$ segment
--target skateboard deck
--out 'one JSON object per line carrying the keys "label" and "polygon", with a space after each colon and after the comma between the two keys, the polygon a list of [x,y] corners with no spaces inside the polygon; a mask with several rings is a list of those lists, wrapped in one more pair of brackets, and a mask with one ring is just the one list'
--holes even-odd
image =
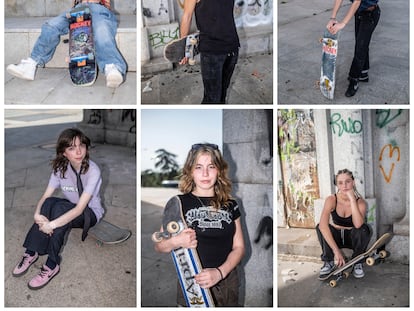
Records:
{"label": "skateboard deck", "polygon": [[322,94],[329,99],[333,100],[334,96],[335,84],[336,63],[338,48],[338,34],[333,35],[326,29],[325,29],[323,37],[321,40],[322,46],[322,55],[321,74],[319,83]]}
{"label": "skateboard deck", "polygon": [[89,7],[85,5],[74,7],[67,15],[69,23],[69,71],[73,84],[79,86],[90,86],[95,82],[97,75],[97,70],[94,45],[92,26],[92,19]]}
{"label": "skateboard deck", "polygon": [[[172,251],[171,254],[181,287],[188,307],[214,307],[214,303],[209,289],[203,289],[194,281],[194,276],[202,271],[201,263],[196,250],[195,249],[179,248]],[[162,222],[163,232],[155,232],[152,236],[152,240],[155,242],[159,242],[163,239],[167,239],[178,234],[187,227],[182,212],[181,202],[178,196],[175,196],[167,202],[164,212]]]}
{"label": "skateboard deck", "polygon": [[326,280],[332,277],[336,277],[329,282],[331,287],[335,287],[339,281],[343,279],[348,277],[350,273],[347,270],[353,267],[353,265],[366,258],[366,265],[373,266],[378,259],[383,259],[389,256],[389,253],[384,250],[377,251],[384,246],[392,239],[393,235],[390,233],[385,233],[375,242],[373,244],[367,251],[355,257],[349,261],[343,266],[336,269],[328,275],[317,278],[320,280]]}
{"label": "skateboard deck", "polygon": [[186,56],[190,65],[194,65],[195,61],[194,57],[199,53],[198,49],[199,37],[199,33],[194,33],[179,39],[171,40],[164,48],[164,58],[169,61],[173,63],[179,63]]}
{"label": "skateboard deck", "polygon": [[88,234],[96,239],[98,247],[104,244],[117,244],[126,241],[131,235],[131,231],[127,229],[121,228],[111,223],[104,220],[100,220],[97,224],[89,229]]}

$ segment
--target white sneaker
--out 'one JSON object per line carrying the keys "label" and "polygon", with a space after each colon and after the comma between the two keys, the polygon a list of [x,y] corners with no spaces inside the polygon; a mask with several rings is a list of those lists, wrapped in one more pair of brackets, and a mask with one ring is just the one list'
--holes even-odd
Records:
{"label": "white sneaker", "polygon": [[106,86],[110,88],[115,88],[119,87],[119,85],[123,83],[123,77],[121,73],[119,71],[114,64],[106,64],[105,67],[106,82]]}
{"label": "white sneaker", "polygon": [[11,64],[7,66],[7,71],[14,76],[15,76],[21,79],[30,80],[34,80],[35,74],[37,67],[37,62],[31,58],[29,56],[29,58],[21,60],[20,64],[16,65],[15,64]]}
{"label": "white sneaker", "polygon": [[364,274],[363,267],[362,263],[359,263],[354,265],[353,274],[355,278],[360,278],[364,277]]}

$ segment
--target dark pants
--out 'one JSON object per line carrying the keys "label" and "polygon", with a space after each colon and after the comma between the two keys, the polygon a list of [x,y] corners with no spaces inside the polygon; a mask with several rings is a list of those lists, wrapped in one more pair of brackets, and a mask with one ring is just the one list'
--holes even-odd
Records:
{"label": "dark pants", "polygon": [[[64,244],[66,235],[71,228],[83,228],[84,222],[84,213],[90,213],[91,227],[96,224],[97,219],[93,211],[88,206],[82,215],[79,216],[67,224],[54,230],[52,235],[50,236],[40,231],[38,224],[33,224],[27,235],[23,245],[27,250],[38,252],[40,256],[47,254],[51,260],[58,264],[59,264],[61,259],[59,254]],[[76,205],[65,199],[52,197],[46,199],[41,208],[41,214],[48,218],[51,221],[59,217],[76,206]]]}
{"label": "dark pants", "polygon": [[[235,269],[223,280],[210,289],[214,301],[215,307],[240,307],[238,302],[239,296],[239,279],[237,269]],[[180,284],[178,281],[177,286],[177,302],[179,306],[186,306],[186,304]]]}
{"label": "dark pants", "polygon": [[360,12],[355,14],[355,45],[354,56],[348,77],[356,79],[360,77],[362,71],[367,71],[369,68],[369,47],[372,35],[378,23],[380,16],[381,11],[379,7],[378,7],[372,11],[366,11]]}
{"label": "dark pants", "polygon": [[238,51],[230,53],[220,54],[200,53],[202,79],[204,87],[204,95],[202,104],[225,104],[227,90],[230,84],[230,81],[237,63],[238,57]]}
{"label": "dark pants", "polygon": [[[353,258],[365,252],[371,237],[371,231],[367,224],[363,224],[360,228],[344,229],[337,229],[331,225],[329,225],[332,234],[335,241],[339,248],[348,248],[353,250],[352,258]],[[325,240],[319,228],[319,223],[316,228],[317,233],[320,244],[322,249],[322,253],[321,257],[322,261],[334,261],[334,256],[333,251]]]}

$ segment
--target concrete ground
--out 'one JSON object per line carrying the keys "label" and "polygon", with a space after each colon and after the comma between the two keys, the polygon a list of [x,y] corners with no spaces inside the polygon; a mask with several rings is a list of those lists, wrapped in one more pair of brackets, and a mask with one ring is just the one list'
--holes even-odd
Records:
{"label": "concrete ground", "polygon": [[[352,275],[347,279],[338,283],[337,287],[331,288],[328,281],[320,281],[316,278],[323,263],[320,259],[321,249],[314,229],[278,228],[278,260],[277,269],[278,307],[404,307],[409,306],[410,289],[409,284],[409,265],[396,262],[391,255],[385,262],[371,267],[364,265],[365,278],[355,279]],[[351,255],[350,250],[344,250],[347,256]]]}
{"label": "concrete ground", "polygon": [[5,104],[13,105],[17,104],[22,105],[80,105],[84,106],[91,105],[137,105],[137,89],[136,72],[127,72],[126,80],[119,88],[107,88],[104,74],[98,73],[98,77],[94,85],[87,87],[83,87],[73,86],[70,78],[68,69],[44,68],[38,68],[34,81],[28,81],[13,77],[5,70],[5,81],[4,92],[5,96],[4,100]]}
{"label": "concrete ground", "polygon": [[178,189],[170,188],[141,188],[141,284],[141,307],[176,307],[177,279],[175,269],[170,254],[165,254],[157,253],[154,249],[154,244],[151,239],[152,233],[159,230],[161,225],[163,209],[169,198],[179,193]]}
{"label": "concrete ground", "polygon": [[[73,228],[62,254],[61,272],[45,287],[35,292],[27,287],[27,282],[36,275],[47,258],[41,257],[25,275],[17,278],[12,276],[11,272],[20,259],[24,250],[21,246],[28,230],[33,222],[34,207],[46,187],[51,172],[49,162],[54,157],[54,144],[60,131],[75,124],[79,114],[77,110],[70,112],[66,110],[57,111],[43,110],[5,110],[5,224],[4,251],[4,307],[133,307],[137,306],[136,269],[136,157],[133,149],[109,144],[93,144],[90,157],[100,166],[103,180],[102,191],[102,198],[106,213],[104,218],[112,223],[132,230],[132,236],[125,242],[119,245],[98,247],[93,238],[89,237],[81,243],[81,230]],[[53,120],[61,120],[54,124]]]}
{"label": "concrete ground", "polygon": [[[331,101],[323,97],[315,81],[319,81],[321,60],[321,47],[319,40],[332,12],[333,1],[317,0],[290,0],[286,1],[278,1],[278,104],[409,104],[409,0],[380,1],[381,17],[378,25],[373,35],[370,47],[370,70],[368,83],[360,83],[360,87],[356,95],[350,98],[344,96],[348,84],[347,77],[352,60],[354,48],[354,19],[340,33],[338,49],[336,80],[335,99]],[[344,1],[338,16],[339,20],[345,15],[350,5],[350,1]]]}
{"label": "concrete ground", "polygon": [[[203,96],[203,85],[201,77],[200,65],[199,63],[193,66],[186,65],[177,67],[173,70],[148,76],[141,77],[141,98],[142,104],[181,104],[192,105],[201,103]],[[229,87],[227,99],[227,104],[273,104],[273,54],[260,54],[239,59]]]}
{"label": "concrete ground", "polygon": [[365,277],[361,279],[356,279],[352,275],[347,279],[340,281],[335,288],[331,288],[328,281],[319,281],[317,278],[319,270],[322,265],[320,261],[314,258],[289,256],[279,256],[277,269],[278,277],[278,307],[409,307],[409,266],[388,261],[374,266],[364,268]]}

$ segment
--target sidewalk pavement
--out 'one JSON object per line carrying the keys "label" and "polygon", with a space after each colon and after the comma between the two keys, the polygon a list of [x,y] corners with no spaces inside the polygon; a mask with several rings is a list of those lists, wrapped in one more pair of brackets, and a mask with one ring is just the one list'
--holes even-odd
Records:
{"label": "sidewalk pavement", "polygon": [[409,265],[404,265],[393,261],[392,255],[383,263],[370,267],[364,265],[365,278],[355,279],[352,275],[347,279],[339,282],[336,288],[331,288],[328,281],[320,281],[316,278],[323,263],[320,259],[321,249],[314,229],[278,228],[278,262],[277,269],[278,307],[405,307],[409,306]]}
{"label": "sidewalk pavement", "polygon": [[[354,19],[340,32],[337,62],[335,99],[331,101],[323,97],[316,83],[320,78],[321,55],[321,47],[319,40],[332,12],[333,1],[317,0],[312,1],[304,0],[291,0],[287,1],[278,1],[278,104],[409,104],[409,0],[380,1],[381,15],[378,25],[373,35],[370,47],[370,70],[368,83],[360,83],[360,87],[356,95],[350,98],[344,96],[348,84],[347,77],[352,61],[354,46]],[[345,15],[350,5],[350,1],[345,1],[338,15],[339,20]]]}
{"label": "sidewalk pavement", "polygon": [[177,188],[141,188],[141,284],[141,307],[176,307],[177,277],[173,263],[170,254],[157,253],[154,248],[154,244],[151,239],[152,233],[159,230],[161,226],[162,216],[163,210],[169,198],[180,193]]}
{"label": "sidewalk pavement", "polygon": [[[197,105],[201,103],[203,96],[203,86],[201,75],[200,65],[199,62],[193,66],[188,65],[178,66],[173,70],[148,76],[141,77],[141,98],[142,104],[178,104]],[[273,104],[273,54],[260,54],[246,57],[240,57],[231,81],[227,97],[227,104]]]}
{"label": "sidewalk pavement", "polygon": [[125,242],[118,245],[97,247],[95,240],[90,237],[81,243],[81,229],[72,229],[62,254],[61,272],[44,288],[37,291],[30,290],[26,283],[38,272],[45,259],[43,255],[26,274],[18,278],[12,276],[11,272],[20,259],[23,252],[22,244],[26,234],[33,222],[33,214],[36,204],[46,187],[51,171],[49,163],[55,155],[54,145],[58,134],[64,129],[75,124],[70,123],[14,128],[7,128],[7,115],[5,121],[5,237],[4,241],[5,255],[5,286],[4,299],[6,307],[133,307],[137,306],[136,295],[136,162],[134,151],[126,147],[104,144],[94,144],[90,152],[92,158],[100,167],[103,181],[102,188],[102,200],[106,211],[105,219],[119,226],[129,228],[133,235]]}
{"label": "sidewalk pavement", "polygon": [[107,88],[105,76],[101,73],[98,73],[98,78],[93,86],[85,87],[74,86],[70,79],[68,69],[44,68],[38,68],[34,82],[16,78],[11,75],[5,70],[5,85],[4,89],[5,99],[5,104],[46,105],[80,105],[84,106],[91,105],[137,105],[137,87],[136,72],[127,72],[126,79],[124,83],[118,88]]}

